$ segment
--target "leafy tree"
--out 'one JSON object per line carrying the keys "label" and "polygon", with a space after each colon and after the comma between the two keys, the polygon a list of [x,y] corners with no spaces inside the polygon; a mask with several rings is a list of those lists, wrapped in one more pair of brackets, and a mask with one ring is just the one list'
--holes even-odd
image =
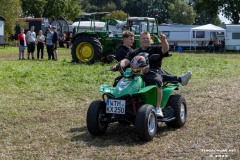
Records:
{"label": "leafy tree", "polygon": [[104,16],[107,18],[115,19],[123,21],[125,21],[128,15],[126,15],[128,14],[121,10],[117,10],[110,13],[111,14]]}
{"label": "leafy tree", "polygon": [[44,17],[48,17],[53,19],[57,17],[64,17],[65,12],[66,8],[65,9],[66,3],[66,1],[64,0],[48,0],[44,8]]}
{"label": "leafy tree", "polygon": [[132,16],[143,16],[154,17],[158,18],[159,23],[166,23],[166,22],[169,18],[169,13],[168,15],[167,9],[168,1],[166,0],[129,0],[127,3],[124,11],[125,11],[131,15]]}
{"label": "leafy tree", "polygon": [[83,10],[86,12],[102,12],[102,11],[106,12],[110,12],[118,10],[124,10],[124,9],[128,2],[128,0],[120,0],[122,1],[118,0],[80,0],[81,5]]}
{"label": "leafy tree", "polygon": [[129,13],[129,15],[134,16],[141,16],[143,11],[141,8],[141,4],[139,0],[129,0],[126,5],[125,10],[124,8],[125,12]]}
{"label": "leafy tree", "polygon": [[0,0],[0,15],[4,17],[6,21],[5,22],[5,41],[8,41],[9,37],[14,34],[15,34],[15,26],[17,19],[21,12],[21,5],[20,0]]}
{"label": "leafy tree", "polygon": [[23,16],[26,17],[30,16],[33,17],[43,17],[44,10],[45,6],[47,3],[47,1],[45,0],[22,0],[22,4]]}
{"label": "leafy tree", "polygon": [[220,19],[219,19],[218,15],[213,16],[209,16],[206,12],[202,11],[199,13],[197,13],[197,15],[195,19],[195,24],[200,25],[211,24],[220,25],[221,23]]}
{"label": "leafy tree", "polygon": [[74,20],[76,17],[80,17],[79,16],[82,11],[80,8],[80,5],[79,0],[64,0],[66,1],[65,5],[66,3],[64,17],[69,20]]}
{"label": "leafy tree", "polygon": [[84,11],[87,12],[98,12],[105,11],[103,12],[112,11],[116,9],[116,5],[113,1],[103,0],[86,0],[88,1],[82,0],[81,3]]}
{"label": "leafy tree", "polygon": [[47,0],[49,1],[43,0],[22,0],[22,4],[23,14],[24,17],[30,16],[37,17],[46,17],[53,18],[53,19],[57,17],[64,17],[69,20],[72,20],[78,16],[81,11],[80,8],[80,4],[79,0]]}
{"label": "leafy tree", "polygon": [[222,13],[227,19],[231,20],[233,24],[238,24],[240,19],[240,5],[239,0],[214,0],[210,1],[206,0],[199,0],[195,2],[197,3],[196,4],[195,9],[198,11],[204,10],[209,16],[215,16],[219,14],[220,13]]}
{"label": "leafy tree", "polygon": [[115,9],[120,10],[124,10],[125,6],[126,7],[128,0],[112,0],[116,5],[117,8]]}
{"label": "leafy tree", "polygon": [[154,17],[158,18],[158,22],[161,23],[171,23],[171,22],[187,24],[193,24],[195,19],[196,14],[193,10],[192,6],[188,5],[185,1],[179,0],[129,0],[127,4],[125,10],[132,16],[143,16]]}
{"label": "leafy tree", "polygon": [[117,8],[115,3],[113,2],[108,2],[106,5],[102,6],[101,10],[102,12],[102,10],[107,12],[116,10],[116,8]]}
{"label": "leafy tree", "polygon": [[169,5],[168,10],[171,14],[169,14],[170,16],[171,21],[176,22],[174,23],[189,24],[193,24],[195,21],[196,14],[191,6],[189,6],[186,2],[179,0],[175,0],[171,3],[170,1]]}

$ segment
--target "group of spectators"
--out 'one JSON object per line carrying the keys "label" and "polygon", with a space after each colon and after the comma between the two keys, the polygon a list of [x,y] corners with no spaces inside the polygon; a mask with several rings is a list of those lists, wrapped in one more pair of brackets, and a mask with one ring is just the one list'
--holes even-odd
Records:
{"label": "group of spectators", "polygon": [[[34,54],[36,46],[37,46],[37,59],[43,59],[44,53],[44,44],[46,44],[48,59],[51,60],[57,61],[58,60],[57,45],[58,39],[58,35],[56,29],[57,29],[56,26],[49,27],[47,30],[47,34],[46,37],[43,35],[42,30],[39,30],[39,32],[37,36],[34,30],[36,28],[33,26],[32,25],[30,29],[25,35],[23,27],[20,29],[20,33],[18,35],[18,41],[19,53],[19,57],[18,55],[19,60],[24,60],[24,52],[27,46],[27,59],[35,59]],[[41,55],[40,53],[41,51]]]}
{"label": "group of spectators", "polygon": [[208,44],[207,51],[210,52],[215,52],[216,51],[223,52],[225,48],[225,40],[224,39],[219,41],[215,40],[217,39],[211,38]]}

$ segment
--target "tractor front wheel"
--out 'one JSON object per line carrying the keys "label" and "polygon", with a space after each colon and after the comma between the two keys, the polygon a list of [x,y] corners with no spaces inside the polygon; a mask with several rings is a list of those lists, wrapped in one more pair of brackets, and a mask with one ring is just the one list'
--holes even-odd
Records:
{"label": "tractor front wheel", "polygon": [[75,62],[80,62],[93,64],[95,61],[99,60],[100,57],[102,53],[102,47],[100,41],[95,37],[86,36],[80,35],[80,37],[76,39],[74,43],[73,42],[72,51],[72,57]]}

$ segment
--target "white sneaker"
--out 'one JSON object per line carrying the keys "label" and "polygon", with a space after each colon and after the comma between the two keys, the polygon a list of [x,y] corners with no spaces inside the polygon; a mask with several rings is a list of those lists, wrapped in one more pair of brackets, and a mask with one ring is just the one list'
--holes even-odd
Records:
{"label": "white sneaker", "polygon": [[188,72],[180,77],[181,79],[181,84],[183,85],[187,85],[192,75],[192,72],[188,71]]}
{"label": "white sneaker", "polygon": [[155,107],[155,109],[157,117],[163,117],[163,113],[161,108],[159,107]]}

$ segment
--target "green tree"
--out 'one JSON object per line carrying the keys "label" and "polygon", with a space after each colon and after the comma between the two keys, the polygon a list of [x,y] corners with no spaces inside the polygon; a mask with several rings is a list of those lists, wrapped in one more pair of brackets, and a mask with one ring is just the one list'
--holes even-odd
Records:
{"label": "green tree", "polygon": [[126,15],[128,14],[121,10],[118,10],[114,11],[104,17],[108,18],[115,19],[123,21],[125,21],[128,15]]}
{"label": "green tree", "polygon": [[169,15],[168,14],[166,8],[167,4],[167,0],[129,0],[126,5],[125,9],[123,10],[128,13],[132,16],[154,17],[158,17],[159,24],[160,23],[165,23],[167,20]]}
{"label": "green tree", "polygon": [[83,10],[86,12],[110,12],[118,10],[124,10],[124,9],[128,2],[128,0],[120,0],[122,1],[118,0],[80,0],[81,5]]}
{"label": "green tree", "polygon": [[64,17],[69,20],[74,20],[75,18],[80,16],[80,14],[82,11],[80,8],[80,4],[79,0],[65,0],[66,2]]}
{"label": "green tree", "polygon": [[21,4],[23,12],[23,17],[29,17],[27,16],[38,17],[43,17],[44,9],[44,8],[47,3],[47,1],[45,0],[22,0],[22,6]]}
{"label": "green tree", "polygon": [[8,40],[10,36],[15,34],[15,26],[17,19],[17,18],[21,13],[21,5],[20,0],[0,0],[0,15],[4,17],[6,21],[5,22],[5,41],[9,41]]}
{"label": "green tree", "polygon": [[171,21],[175,23],[188,24],[193,24],[195,21],[196,14],[191,6],[186,3],[186,2],[179,0],[174,0],[173,2],[169,2],[168,11],[168,12],[172,13],[170,15],[169,13]]}
{"label": "green tree", "polygon": [[199,0],[195,2],[197,3],[196,4],[195,9],[198,11],[204,10],[209,16],[215,16],[219,14],[220,13],[228,19],[234,24],[239,24],[240,16],[240,5],[239,0],[214,0],[210,1],[206,0]]}
{"label": "green tree", "polygon": [[[116,6],[114,2],[106,0],[81,0],[82,8],[85,12],[98,12],[105,11],[103,12],[112,11],[116,9]],[[110,10],[109,8],[110,6]]]}
{"label": "green tree", "polygon": [[206,12],[202,11],[199,13],[198,12],[195,20],[195,24],[200,25],[211,24],[220,25],[221,23],[220,19],[219,19],[218,15],[213,16],[209,16]]}
{"label": "green tree", "polygon": [[[132,16],[144,16],[153,17],[157,18],[159,23],[169,23],[173,21],[173,22],[178,23],[193,23],[194,21],[194,11],[193,11],[191,6],[187,5],[187,3],[181,1],[171,0],[129,0],[124,11],[126,11]],[[188,18],[189,20],[187,21],[179,20],[179,14],[182,14],[182,13],[187,15],[185,17],[190,15],[190,20],[188,16],[187,20]],[[177,14],[175,14],[177,10]],[[181,5],[184,4],[183,6]]]}
{"label": "green tree", "polygon": [[72,20],[78,16],[79,16],[80,12],[81,12],[80,8],[80,4],[79,0],[47,0],[49,1],[43,0],[22,0],[22,4],[23,14],[24,17],[30,16],[37,17],[46,17],[54,19],[54,18],[59,17],[64,17],[69,20]]}
{"label": "green tree", "polygon": [[54,19],[58,17],[64,17],[65,12],[66,10],[65,5],[66,7],[66,1],[64,0],[48,0],[44,8],[44,17],[48,17],[52,19]]}

